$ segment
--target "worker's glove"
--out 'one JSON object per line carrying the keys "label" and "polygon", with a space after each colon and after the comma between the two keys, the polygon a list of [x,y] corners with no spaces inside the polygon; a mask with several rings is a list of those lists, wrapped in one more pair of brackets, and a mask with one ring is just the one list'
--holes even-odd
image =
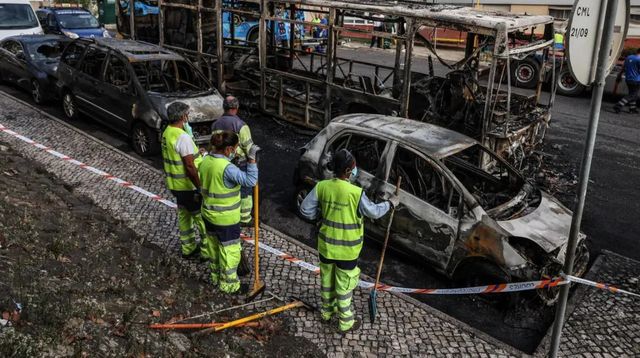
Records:
{"label": "worker's glove", "polygon": [[391,194],[387,199],[392,206],[393,208],[397,208],[400,203],[400,198],[396,195]]}
{"label": "worker's glove", "polygon": [[247,157],[251,160],[257,161],[257,154],[261,149],[258,145],[254,144],[253,144],[250,149],[248,155],[247,153]]}

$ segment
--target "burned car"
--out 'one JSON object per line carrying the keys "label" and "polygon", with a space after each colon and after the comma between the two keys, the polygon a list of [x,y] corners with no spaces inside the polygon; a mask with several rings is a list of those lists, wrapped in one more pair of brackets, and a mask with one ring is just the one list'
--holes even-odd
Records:
{"label": "burned car", "polygon": [[[327,167],[333,152],[345,148],[354,154],[359,169],[356,184],[362,187],[370,198],[381,198],[394,192],[397,179],[401,175],[402,181],[399,196],[401,203],[395,213],[390,244],[396,251],[427,262],[440,272],[470,286],[536,279],[558,275],[564,260],[572,216],[571,212],[556,199],[529,182],[507,162],[475,140],[456,132],[430,124],[407,119],[371,114],[354,114],[337,117],[304,147],[295,173],[296,201],[298,206],[316,182],[333,176]],[[589,255],[584,235],[580,234],[575,265],[576,274],[581,275],[586,271]],[[388,221],[388,215],[378,220],[366,220],[367,235],[375,239],[383,237]],[[557,297],[556,292],[540,289],[539,294],[549,304]]]}
{"label": "burned car", "polygon": [[139,155],[150,155],[159,153],[161,133],[167,122],[166,107],[175,101],[184,102],[190,106],[190,123],[197,144],[208,143],[211,132],[211,123],[222,115],[222,97],[201,72],[182,56],[158,46],[142,42],[109,38],[98,38],[94,39],[79,39],[69,44],[62,56],[58,70],[58,90],[61,94],[63,108],[66,116],[74,120],[80,112],[85,112],[105,124],[131,138],[133,148]]}
{"label": "burned car", "polygon": [[52,99],[55,93],[55,85],[57,81],[56,72],[60,56],[68,41],[65,37],[53,35],[20,35],[7,38],[0,42],[0,80],[12,82],[24,89],[31,92],[33,100],[39,105]]}

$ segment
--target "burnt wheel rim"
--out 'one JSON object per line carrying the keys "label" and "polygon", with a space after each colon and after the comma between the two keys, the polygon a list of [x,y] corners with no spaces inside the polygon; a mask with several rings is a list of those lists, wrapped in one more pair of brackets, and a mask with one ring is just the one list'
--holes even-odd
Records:
{"label": "burnt wheel rim", "polygon": [[561,75],[558,82],[559,87],[563,89],[565,91],[570,91],[568,92],[575,90],[577,86],[577,82],[575,80],[570,74],[565,72],[566,73],[561,74]]}
{"label": "burnt wheel rim", "polygon": [[63,99],[63,103],[64,111],[68,118],[72,118],[75,114],[75,106],[73,98],[71,94],[65,94]]}
{"label": "burnt wheel rim", "polygon": [[35,102],[39,104],[40,103],[42,102],[42,98],[39,84],[37,81],[33,81],[32,84],[32,96]]}
{"label": "burnt wheel rim", "polygon": [[532,66],[528,64],[523,64],[519,66],[516,72],[516,78],[519,82],[523,83],[527,83],[531,81],[533,77],[534,70]]}
{"label": "burnt wheel rim", "polygon": [[296,206],[299,210],[303,201],[306,197],[308,193],[309,192],[305,189],[302,189],[298,191],[296,195]]}
{"label": "burnt wheel rim", "polygon": [[133,141],[136,148],[138,149],[139,153],[145,153],[148,151],[149,145],[149,139],[147,135],[147,134],[142,126],[137,126],[134,130],[133,137]]}

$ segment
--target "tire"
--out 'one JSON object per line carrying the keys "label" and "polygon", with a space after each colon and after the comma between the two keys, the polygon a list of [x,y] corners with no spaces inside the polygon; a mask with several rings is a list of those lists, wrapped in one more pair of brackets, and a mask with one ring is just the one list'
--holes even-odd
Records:
{"label": "tire", "polygon": [[142,122],[138,121],[133,126],[131,132],[131,145],[136,153],[142,156],[149,156],[157,154],[160,152],[160,145],[158,133],[156,130],[149,127]]}
{"label": "tire", "polygon": [[251,30],[250,31],[246,38],[248,43],[257,43],[259,38],[259,30],[256,28]]}
{"label": "tire", "polygon": [[516,62],[512,67],[512,79],[516,87],[532,89],[536,87],[539,79],[540,69],[540,64],[535,60],[531,58],[524,58],[526,59]]}
{"label": "tire", "polygon": [[37,104],[41,105],[46,103],[46,99],[43,94],[42,91],[40,83],[36,80],[34,78],[31,82],[31,92],[32,98],[36,104]]}
{"label": "tire", "polygon": [[71,91],[68,90],[63,93],[62,100],[63,111],[64,111],[66,117],[71,120],[77,120],[79,115],[76,98]]}
{"label": "tire", "polygon": [[[490,285],[510,282],[510,278],[508,274],[498,267],[497,265],[485,260],[472,260],[470,261],[461,263],[454,273],[454,281],[462,287],[472,287]],[[491,303],[504,304],[508,302],[510,298],[508,294],[504,293],[488,293],[475,295],[480,299]]]}
{"label": "tire", "polygon": [[566,96],[572,96],[572,97],[581,95],[585,91],[585,87],[577,82],[573,77],[569,69],[565,67],[556,75],[556,79],[557,93]]}
{"label": "tire", "polygon": [[293,200],[293,209],[300,218],[305,219],[301,214],[300,211],[300,207],[303,200],[304,200],[311,190],[308,186],[301,185],[297,187],[296,188]]}

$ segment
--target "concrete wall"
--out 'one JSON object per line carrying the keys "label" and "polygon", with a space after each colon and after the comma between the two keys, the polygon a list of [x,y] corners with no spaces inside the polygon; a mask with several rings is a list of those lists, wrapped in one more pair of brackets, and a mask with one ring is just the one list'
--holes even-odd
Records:
{"label": "concrete wall", "polygon": [[526,13],[530,15],[548,15],[549,13],[548,6],[546,5],[511,5],[511,9],[510,12],[515,13]]}

